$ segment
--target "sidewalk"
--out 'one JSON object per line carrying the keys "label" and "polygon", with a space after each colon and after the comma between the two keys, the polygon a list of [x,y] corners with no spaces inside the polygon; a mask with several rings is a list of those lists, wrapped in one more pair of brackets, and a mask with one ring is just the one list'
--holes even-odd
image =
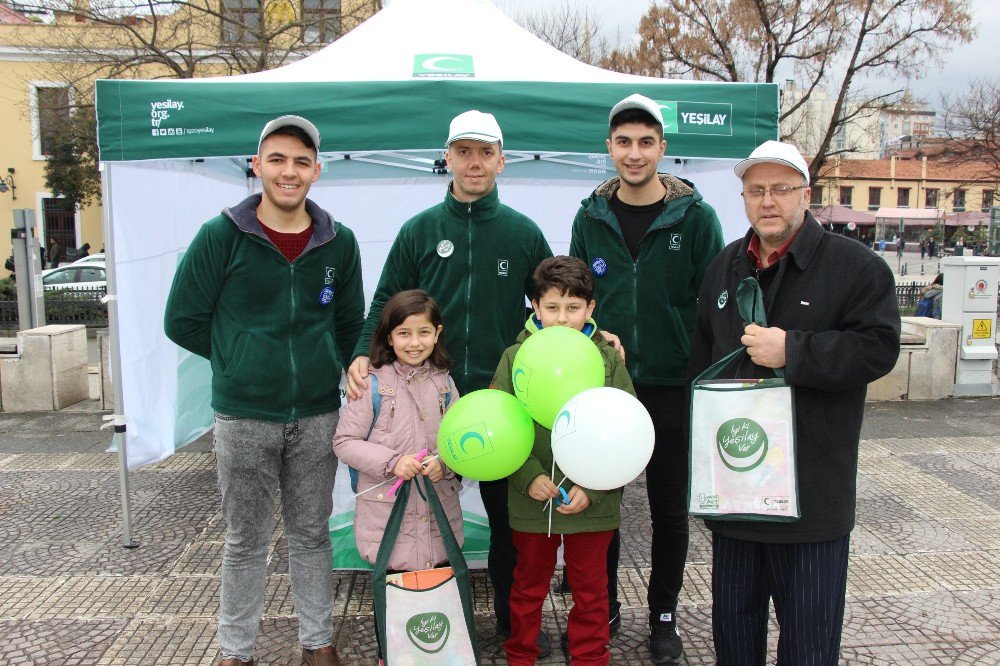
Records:
{"label": "sidewalk", "polygon": [[[218,654],[214,638],[224,525],[220,519],[211,442],[206,437],[162,463],[130,473],[135,538],[143,545],[134,551],[121,548],[117,458],[104,452],[109,435],[99,431],[100,412],[0,414],[0,664],[212,665]],[[859,475],[858,526],[853,533],[842,659],[847,664],[998,664],[1000,655],[1000,399],[955,399],[932,402],[871,403],[867,407]],[[645,582],[649,572],[649,520],[643,484],[638,481],[627,489],[623,503],[620,598],[623,603],[622,632],[613,641],[614,664],[649,663],[646,642]],[[711,636],[710,539],[701,522],[692,520],[686,581],[678,614],[690,664],[714,663]],[[280,524],[273,537],[265,611],[258,643],[262,664],[298,664],[297,627],[292,608],[285,541]],[[337,646],[347,664],[375,664],[369,576],[361,572],[335,575]],[[474,577],[478,632],[485,664],[505,663],[492,630],[489,579],[480,571]],[[568,663],[557,644],[570,598],[553,591],[543,617],[556,651],[545,663]]]}

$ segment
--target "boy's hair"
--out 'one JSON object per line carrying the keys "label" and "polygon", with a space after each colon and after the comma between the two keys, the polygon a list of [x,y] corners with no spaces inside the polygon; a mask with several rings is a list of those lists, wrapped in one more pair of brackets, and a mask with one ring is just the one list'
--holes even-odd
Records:
{"label": "boy's hair", "polygon": [[[369,354],[369,364],[376,368],[393,363],[397,357],[389,341],[390,335],[394,329],[400,325],[411,315],[425,314],[435,327],[442,325],[442,317],[440,309],[435,300],[424,290],[416,289],[398,292],[385,303],[370,343]],[[428,360],[430,364],[439,369],[447,369],[451,367],[452,361],[444,346],[440,335]]]}
{"label": "boy's hair", "polygon": [[622,111],[614,116],[610,121],[609,134],[609,139],[613,137],[614,132],[620,125],[635,123],[647,126],[653,128],[656,134],[661,140],[664,138],[663,125],[658,121],[649,113],[640,109],[630,108]]}
{"label": "boy's hair", "polygon": [[305,146],[318,154],[317,147],[312,139],[302,128],[292,125],[285,125],[276,129],[268,134],[261,143],[271,137],[276,136],[288,136],[293,137],[301,141]]}
{"label": "boy's hair", "polygon": [[593,276],[587,264],[578,258],[566,256],[554,256],[540,262],[533,275],[535,292],[533,300],[539,301],[543,294],[554,288],[558,290],[560,294],[581,298],[589,302],[593,300],[595,290]]}

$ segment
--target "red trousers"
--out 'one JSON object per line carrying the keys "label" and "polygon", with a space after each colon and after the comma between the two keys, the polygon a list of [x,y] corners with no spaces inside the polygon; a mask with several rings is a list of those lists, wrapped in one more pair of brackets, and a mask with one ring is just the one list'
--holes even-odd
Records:
{"label": "red trousers", "polygon": [[527,533],[514,530],[513,539],[517,552],[517,561],[510,598],[511,637],[503,644],[509,666],[532,666],[540,653],[536,643],[541,624],[542,605],[550,589],[550,584],[556,565],[558,546],[563,543],[567,576],[572,582],[573,607],[569,614],[568,625],[571,665],[606,665],[610,662],[609,608],[606,554],[614,532],[608,531],[546,536],[541,533]]}

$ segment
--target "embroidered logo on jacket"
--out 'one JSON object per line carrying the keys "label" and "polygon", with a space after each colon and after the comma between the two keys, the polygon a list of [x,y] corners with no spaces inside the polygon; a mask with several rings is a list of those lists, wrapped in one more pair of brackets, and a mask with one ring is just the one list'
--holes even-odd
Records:
{"label": "embroidered logo on jacket", "polygon": [[717,303],[719,309],[723,309],[728,301],[728,290],[725,290],[720,293]]}
{"label": "embroidered logo on jacket", "polygon": [[673,233],[670,235],[669,246],[669,250],[676,251],[681,249],[682,234],[678,233]]}
{"label": "embroidered logo on jacket", "polygon": [[508,276],[509,268],[509,259],[498,259],[498,276]]}
{"label": "embroidered logo on jacket", "polygon": [[335,279],[335,274],[336,270],[335,267],[325,267],[325,273],[324,284],[329,285],[333,283]]}

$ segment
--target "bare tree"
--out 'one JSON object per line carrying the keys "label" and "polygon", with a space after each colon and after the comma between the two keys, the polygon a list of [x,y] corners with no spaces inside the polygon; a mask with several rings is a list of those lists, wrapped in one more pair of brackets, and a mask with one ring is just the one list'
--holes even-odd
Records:
{"label": "bare tree", "polygon": [[755,82],[774,82],[788,73],[803,82],[801,95],[782,105],[781,119],[792,117],[819,89],[833,91],[831,116],[819,139],[810,170],[814,180],[830,157],[850,151],[850,146],[834,147],[834,138],[851,122],[894,101],[903,89],[877,93],[860,90],[860,80],[868,76],[912,76],[936,61],[952,42],[969,41],[973,34],[969,0],[658,0],[640,21],[638,46],[628,51],[611,54],[609,60],[618,70],[655,76],[684,76],[707,80]]}
{"label": "bare tree", "polygon": [[600,21],[595,15],[568,0],[563,0],[562,4],[548,10],[522,11],[513,13],[512,18],[520,25],[553,47],[585,63],[604,67],[608,57],[615,49],[609,41],[600,34]]}
{"label": "bare tree", "polygon": [[1000,79],[989,77],[971,81],[964,94],[953,96],[942,96],[943,131],[947,140],[944,150],[947,159],[957,163],[980,162],[990,172],[989,177],[1000,181]]}

